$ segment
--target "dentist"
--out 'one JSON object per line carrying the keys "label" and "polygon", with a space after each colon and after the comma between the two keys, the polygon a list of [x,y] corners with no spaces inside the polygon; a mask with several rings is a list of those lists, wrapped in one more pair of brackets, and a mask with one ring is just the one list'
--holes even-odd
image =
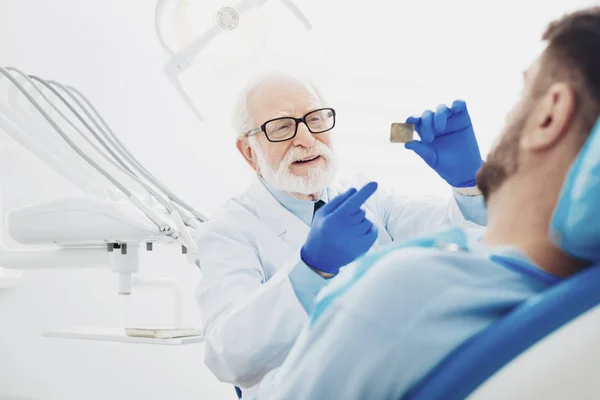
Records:
{"label": "dentist", "polygon": [[271,74],[253,83],[242,93],[237,112],[237,148],[249,166],[256,171],[256,179],[246,192],[231,199],[196,235],[203,277],[196,294],[201,309],[206,344],[205,363],[220,380],[242,387],[245,396],[255,393],[256,387],[268,372],[282,364],[313,308],[316,295],[340,269],[371,249],[420,234],[445,228],[485,225],[487,216],[482,196],[475,187],[475,175],[483,163],[465,103],[457,100],[451,107],[439,106],[436,112],[427,111],[419,118],[410,117],[407,122],[414,123],[421,139],[405,146],[414,151],[453,188],[451,199],[413,198],[398,195],[371,182],[363,186],[353,182],[336,181],[336,158],[332,146],[337,111],[322,101],[315,88],[302,80],[285,74]]}

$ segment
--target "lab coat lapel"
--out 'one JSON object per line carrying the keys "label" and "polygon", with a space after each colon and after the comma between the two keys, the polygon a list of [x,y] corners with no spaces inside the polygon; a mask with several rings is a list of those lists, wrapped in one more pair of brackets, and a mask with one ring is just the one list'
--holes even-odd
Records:
{"label": "lab coat lapel", "polygon": [[252,202],[256,205],[256,209],[258,218],[273,230],[275,234],[288,244],[293,251],[299,250],[306,240],[310,227],[303,222],[303,221],[280,204],[277,200],[260,181],[258,177],[248,192]]}

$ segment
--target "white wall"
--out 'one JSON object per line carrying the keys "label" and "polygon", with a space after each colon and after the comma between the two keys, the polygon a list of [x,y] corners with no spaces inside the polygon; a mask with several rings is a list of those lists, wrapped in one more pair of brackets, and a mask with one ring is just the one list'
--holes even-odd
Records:
{"label": "white wall", "polygon": [[[296,51],[291,64],[320,82],[330,103],[340,113],[336,144],[347,172],[365,172],[408,193],[448,195],[448,187],[413,154],[386,143],[389,123],[456,98],[467,99],[484,154],[502,126],[504,117],[520,89],[520,74],[534,55],[544,25],[561,12],[589,2],[505,1],[501,2],[455,1],[388,2],[381,0],[362,2],[299,0],[317,26],[311,40],[322,37],[325,49],[314,59]],[[89,96],[131,151],[162,181],[201,211],[210,215],[224,199],[244,188],[251,176],[226,134],[197,123],[161,72],[166,59],[154,38],[154,1],[142,0],[53,0],[0,0],[0,63],[76,86]],[[165,293],[141,291],[126,299],[116,294],[116,276],[106,270],[27,271],[17,288],[0,291],[0,398],[7,393],[35,399],[232,399],[233,387],[218,383],[203,364],[203,345],[163,347],[41,338],[43,329],[73,325],[161,324],[169,316],[171,304]],[[79,193],[70,184],[0,133],[0,172],[4,201],[2,212],[18,206]],[[191,293],[201,277],[197,270],[185,264],[174,248],[158,248],[153,254],[144,254],[141,275],[175,277],[186,289],[184,317],[187,324],[198,324],[199,314]],[[286,45],[281,26],[284,22],[270,26],[270,47]],[[218,95],[188,87],[195,96]],[[268,6],[277,13],[276,0]],[[275,66],[264,62],[259,68]],[[3,234],[6,243],[16,245]]]}
{"label": "white wall", "polygon": [[[85,1],[68,0],[46,1],[16,1],[2,0],[0,4],[0,63],[4,66],[13,65],[27,72],[71,84],[78,88],[90,98],[132,152],[160,179],[203,212],[210,213],[230,193],[238,190],[235,176],[219,179],[205,169],[212,166],[203,162],[210,154],[200,133],[200,128],[164,77],[162,67],[166,60],[155,39],[153,22],[154,2],[145,0]],[[44,329],[89,325],[123,326],[136,324],[161,325],[168,323],[173,301],[166,291],[134,290],[133,296],[118,297],[116,275],[106,269],[75,271],[27,271],[17,288],[0,291],[0,398],[7,398],[8,394],[43,400],[108,399],[235,399],[234,387],[217,381],[203,363],[203,345],[158,346],[43,338],[41,334]],[[6,135],[0,133],[1,147],[0,166],[4,203],[2,213],[11,208],[49,199],[79,194],[75,188],[9,139]],[[185,289],[184,319],[187,325],[198,325],[199,315],[192,293],[200,278],[198,270],[184,263],[176,248],[157,247],[155,252],[143,255],[140,276],[166,276],[178,280]],[[216,191],[214,196],[207,196],[207,190]],[[16,245],[4,235],[5,243]]]}

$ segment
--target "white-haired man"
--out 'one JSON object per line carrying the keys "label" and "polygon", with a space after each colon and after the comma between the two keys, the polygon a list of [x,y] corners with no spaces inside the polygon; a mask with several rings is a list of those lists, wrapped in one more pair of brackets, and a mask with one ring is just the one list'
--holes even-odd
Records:
{"label": "white-haired man", "polygon": [[203,279],[196,293],[202,313],[206,347],[205,362],[218,378],[244,388],[244,395],[251,394],[264,375],[282,363],[313,308],[315,296],[340,269],[373,248],[419,234],[452,226],[485,225],[486,213],[482,197],[474,193],[475,176],[482,162],[465,103],[457,100],[451,107],[441,106],[435,112],[427,111],[419,118],[410,118],[422,140],[406,145],[415,151],[455,189],[451,200],[400,197],[379,187],[373,181],[357,191],[352,183],[335,182],[336,163],[331,134],[335,125],[336,111],[323,103],[315,89],[303,80],[284,74],[270,74],[251,85],[242,94],[239,107],[237,149],[257,174],[256,180],[246,193],[232,199],[212,219],[197,236]]}

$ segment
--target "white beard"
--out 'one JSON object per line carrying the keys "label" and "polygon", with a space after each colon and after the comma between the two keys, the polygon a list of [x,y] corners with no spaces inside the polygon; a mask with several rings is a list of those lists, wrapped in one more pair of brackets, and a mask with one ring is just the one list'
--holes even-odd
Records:
{"label": "white beard", "polygon": [[[304,195],[319,193],[332,183],[335,177],[337,170],[337,160],[332,150],[320,141],[316,141],[314,146],[310,149],[306,149],[302,147],[291,146],[284,158],[276,169],[270,166],[262,149],[255,138],[251,136],[250,145],[256,156],[256,160],[258,164],[259,172],[264,180],[275,189],[292,194],[296,193]],[[299,176],[292,173],[290,167],[294,161],[319,155],[326,161],[326,165],[310,169],[307,176]]]}

